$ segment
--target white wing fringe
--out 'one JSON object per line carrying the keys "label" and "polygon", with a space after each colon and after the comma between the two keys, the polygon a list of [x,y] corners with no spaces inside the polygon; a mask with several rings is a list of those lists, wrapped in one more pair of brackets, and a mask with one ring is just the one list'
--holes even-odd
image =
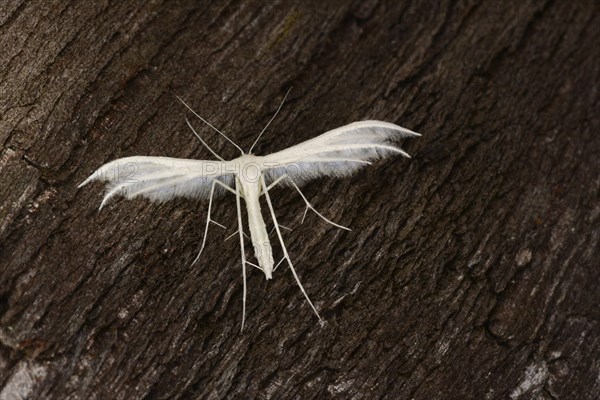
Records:
{"label": "white wing fringe", "polygon": [[299,185],[313,179],[326,176],[339,177],[349,176],[375,160],[397,154],[410,157],[406,152],[392,144],[402,138],[420,136],[418,133],[388,122],[370,120],[352,123],[324,133],[319,136],[265,157],[265,174],[270,183],[286,173]]}
{"label": "white wing fringe", "polygon": [[78,186],[81,187],[92,181],[103,181],[107,182],[105,195],[101,204],[100,209],[115,195],[122,195],[129,199],[140,196],[156,201],[165,201],[178,197],[205,199],[209,196],[213,179],[217,178],[227,184],[233,181],[233,173],[227,170],[226,163],[219,161],[193,160],[164,157],[153,157],[137,156],[118,159],[110,162],[101,167]]}
{"label": "white wing fringe", "polygon": [[[407,153],[393,144],[401,138],[419,136],[420,134],[391,123],[371,120],[356,122],[334,129],[314,138],[283,150],[263,157],[258,157],[265,181],[270,183],[285,175],[298,185],[314,179],[326,176],[337,177],[349,176],[375,160],[397,154],[409,157]],[[136,156],[118,159],[103,165],[84,181],[79,186],[98,180],[107,182],[105,195],[101,204],[100,209],[114,196],[122,195],[129,199],[140,196],[156,201],[165,201],[178,197],[205,199],[209,197],[213,179],[218,179],[229,186],[233,184],[235,175],[242,173],[240,158],[228,161],[196,160],[161,157]],[[216,185],[215,197],[225,192],[222,185]]]}

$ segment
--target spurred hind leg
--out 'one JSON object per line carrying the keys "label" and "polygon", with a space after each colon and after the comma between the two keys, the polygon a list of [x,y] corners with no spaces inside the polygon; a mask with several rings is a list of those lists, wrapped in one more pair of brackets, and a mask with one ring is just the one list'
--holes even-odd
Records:
{"label": "spurred hind leg", "polygon": [[201,255],[205,247],[206,243],[207,235],[210,222],[212,222],[217,225],[225,229],[225,226],[211,219],[211,212],[215,186],[218,183],[227,188],[232,190],[231,188],[222,182],[214,179],[211,186],[209,203],[205,228],[204,235],[200,251],[194,260],[191,265],[193,265],[197,262]]}
{"label": "spurred hind leg", "polygon": [[321,322],[322,320],[319,314],[306,292],[294,268],[288,253],[282,237],[280,229],[272,204],[270,197],[268,193],[268,189],[265,183],[264,179],[261,175],[261,182],[267,202],[273,221],[276,230],[282,249],[285,259],[286,259],[294,277],[303,294],[311,307]]}
{"label": "spurred hind leg", "polygon": [[351,229],[336,223],[330,220],[324,216],[318,211],[312,205],[307,199],[293,180],[286,174],[284,174],[278,178],[267,187],[263,189],[264,195],[273,187],[280,183],[283,179],[287,179],[294,187],[298,192],[302,198],[305,202],[306,206],[301,222],[302,224],[304,221],[307,213],[309,209],[313,211],[322,219],[328,223],[338,228],[346,230],[351,231]]}
{"label": "spurred hind leg", "polygon": [[244,239],[241,208],[240,199],[239,184],[236,177],[236,203],[238,222],[238,229],[240,241],[241,251],[242,266],[243,284],[243,314],[242,319],[241,330],[243,331],[245,321],[246,303],[247,292],[246,275],[246,263],[244,243]]}

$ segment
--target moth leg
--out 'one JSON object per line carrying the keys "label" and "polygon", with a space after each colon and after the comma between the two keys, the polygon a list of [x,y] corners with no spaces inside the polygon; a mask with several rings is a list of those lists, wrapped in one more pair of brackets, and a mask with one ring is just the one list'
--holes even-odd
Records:
{"label": "moth leg", "polygon": [[328,223],[338,228],[346,230],[351,231],[351,229],[336,223],[330,220],[324,216],[312,206],[312,205],[306,198],[299,188],[295,183],[287,174],[284,174],[276,180],[270,185],[266,188],[265,193],[285,178],[287,178],[294,187],[298,192],[307,205],[302,218],[301,225],[304,221],[307,213],[309,209],[313,211],[322,219]]}
{"label": "moth leg", "polygon": [[[266,188],[266,191],[263,190],[261,193],[261,195],[265,193],[264,192],[268,191],[273,187],[275,186],[285,178],[287,177],[287,174],[284,174],[278,178],[273,182]],[[261,188],[262,190],[262,187]]]}
{"label": "moth leg", "polygon": [[215,185],[219,184],[227,189],[232,190],[229,186],[215,178],[212,182],[210,193],[209,206],[208,205],[207,218],[205,228],[204,235],[200,251],[194,260],[191,265],[193,266],[199,259],[205,247],[206,243],[209,226],[210,222],[212,222],[221,227],[226,229],[226,227],[219,223],[211,219],[212,200],[213,201]]}
{"label": "moth leg", "polygon": [[[213,181],[216,182],[224,188],[235,195],[239,195],[238,194],[242,197],[243,197],[243,195],[223,182],[218,180]],[[239,232],[239,229],[225,239],[224,241],[226,241],[233,237],[233,236]],[[249,236],[242,231],[242,233],[246,238],[250,239]],[[221,227],[225,228],[225,227],[219,224]],[[213,221],[213,222],[217,223],[214,221]]]}
{"label": "moth leg", "polygon": [[[224,241],[228,241],[231,238],[237,234],[238,234],[239,230],[236,230],[235,232],[230,235],[226,238],[225,237]],[[243,232],[242,232],[244,236],[248,239],[250,239],[250,237],[246,234]]]}
{"label": "moth leg", "polygon": [[[290,228],[280,224],[279,226],[284,229],[285,229],[289,231],[293,231],[294,230]],[[269,236],[275,229],[275,227],[274,227],[268,232]]]}
{"label": "moth leg", "polygon": [[[207,216],[205,227],[204,235],[200,251],[194,260],[191,265],[192,266],[197,262],[201,255],[205,247],[210,221],[214,222],[211,219],[211,215],[212,203],[214,194],[215,184],[216,180],[213,180],[211,187],[209,199],[209,203],[208,207]],[[223,227],[221,224],[215,222],[214,223]]]}
{"label": "moth leg", "polygon": [[312,206],[312,205],[306,198],[294,181],[287,175],[287,178],[298,192],[305,202],[306,203],[306,207],[301,223],[303,223],[307,213],[308,209],[310,209],[318,215],[322,219],[328,223],[338,228],[346,230],[351,232],[351,229],[336,223],[330,220],[324,216]]}
{"label": "moth leg", "polygon": [[216,221],[211,219],[211,221],[209,221],[220,227],[224,229],[227,229],[227,227],[221,224]]}
{"label": "moth leg", "polygon": [[274,224],[281,245],[283,252],[285,260],[286,259],[294,277],[303,294],[311,307],[321,322],[322,320],[319,314],[306,292],[294,268],[284,243],[274,210],[263,176],[261,176],[261,182],[264,189],[265,196]]}
{"label": "moth leg", "polygon": [[247,261],[247,265],[248,264],[254,267],[255,267],[260,270],[263,271],[263,269],[259,266],[249,261]]}
{"label": "moth leg", "polygon": [[246,303],[247,292],[246,275],[246,260],[245,255],[244,240],[241,208],[240,201],[240,197],[239,184],[236,177],[236,204],[238,221],[239,229],[238,227],[240,241],[241,251],[242,268],[243,282],[243,314],[242,318],[241,331],[243,331],[245,321]]}
{"label": "moth leg", "polygon": [[230,192],[235,195],[241,195],[237,190],[237,188],[235,189],[231,187],[225,183],[217,179],[214,179],[213,182],[218,184]]}
{"label": "moth leg", "polygon": [[274,268],[273,271],[274,273],[278,267],[285,259],[285,257],[283,257],[277,264]]}

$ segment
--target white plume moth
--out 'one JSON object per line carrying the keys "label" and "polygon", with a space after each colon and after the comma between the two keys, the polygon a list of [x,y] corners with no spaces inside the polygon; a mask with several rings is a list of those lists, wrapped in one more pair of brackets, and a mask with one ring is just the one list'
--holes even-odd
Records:
{"label": "white plume moth", "polygon": [[[303,220],[309,208],[326,222],[340,229],[351,230],[328,219],[315,209],[300,190],[301,185],[311,180],[324,176],[345,177],[370,164],[372,160],[398,154],[409,157],[407,153],[392,144],[395,139],[421,135],[392,123],[370,120],[356,122],[331,130],[311,139],[278,152],[263,156],[252,155],[252,150],[285,102],[286,95],[278,109],[258,136],[247,153],[224,134],[192,110],[183,100],[179,99],[191,112],[241,151],[240,157],[227,161],[210,148],[186,119],[187,124],[205,147],[215,156],[218,160],[198,160],[161,157],[134,156],[117,159],[102,166],[78,186],[83,186],[92,181],[99,180],[109,182],[100,209],[115,195],[120,194],[130,199],[141,196],[157,201],[164,201],[180,196],[199,199],[209,199],[206,223],[201,248],[192,265],[199,259],[205,247],[210,222],[226,228],[211,219],[212,200],[227,191],[235,195],[236,199],[238,230],[232,236],[237,233],[240,240],[243,282],[243,304],[242,331],[244,326],[247,290],[246,281],[246,267],[250,265],[262,271],[268,281],[282,261],[286,261],[299,287],[310,306],[320,320],[320,316],[301,283],[286,248],[280,228],[289,229],[278,223],[269,192],[277,184],[286,184],[296,189],[306,204]],[[275,265],[269,237],[261,211],[260,198],[264,195],[284,257]],[[241,198],[245,202],[248,218],[248,224],[257,264],[251,262],[246,259],[241,208]],[[119,169],[129,171],[127,179],[122,179]]]}

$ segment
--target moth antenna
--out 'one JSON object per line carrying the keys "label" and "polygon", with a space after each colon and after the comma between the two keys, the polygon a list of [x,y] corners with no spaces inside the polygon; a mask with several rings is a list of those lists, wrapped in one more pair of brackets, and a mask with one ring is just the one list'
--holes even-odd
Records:
{"label": "moth antenna", "polygon": [[244,153],[242,149],[222,132],[211,124],[206,120],[199,115],[182,99],[178,96],[176,96],[179,101],[187,108],[197,117],[218,133],[221,135],[228,141],[236,147],[242,154],[243,155]]}
{"label": "moth antenna", "polygon": [[278,108],[273,116],[268,122],[267,124],[260,133],[250,148],[248,152],[249,153],[251,153],[253,148],[257,143],[260,138],[277,115],[282,107],[292,88],[290,87],[287,92]]}
{"label": "moth antenna", "polygon": [[186,117],[186,122],[192,131],[205,147],[218,159],[222,161],[226,161],[214,151],[211,148],[201,137],[195,130],[192,126],[188,119]]}

